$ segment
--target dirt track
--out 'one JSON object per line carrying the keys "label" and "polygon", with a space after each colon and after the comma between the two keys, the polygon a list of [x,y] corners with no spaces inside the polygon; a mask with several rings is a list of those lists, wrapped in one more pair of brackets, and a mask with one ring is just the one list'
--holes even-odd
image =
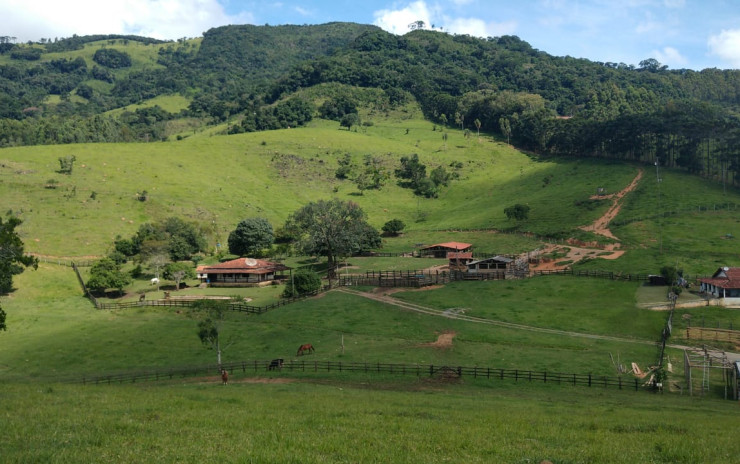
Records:
{"label": "dirt track", "polygon": [[611,232],[608,227],[609,222],[615,218],[621,209],[623,197],[635,189],[640,179],[642,178],[644,172],[641,168],[638,173],[629,185],[615,194],[603,196],[592,196],[591,199],[613,199],[612,204],[605,214],[603,215],[593,223],[579,228],[585,231],[589,231],[615,240],[619,240]]}
{"label": "dirt track", "polygon": [[608,228],[609,223],[616,217],[621,208],[624,197],[635,189],[643,175],[644,171],[640,169],[630,184],[620,191],[614,194],[589,197],[593,199],[612,199],[612,204],[605,213],[590,225],[583,226],[579,229],[607,237],[617,242],[606,246],[601,246],[597,243],[583,243],[573,239],[569,240],[567,245],[547,245],[541,254],[550,254],[560,251],[566,253],[559,258],[549,261],[543,261],[536,265],[530,266],[530,270],[555,270],[568,268],[572,264],[585,258],[616,259],[625,253],[619,249],[621,245],[618,238]]}

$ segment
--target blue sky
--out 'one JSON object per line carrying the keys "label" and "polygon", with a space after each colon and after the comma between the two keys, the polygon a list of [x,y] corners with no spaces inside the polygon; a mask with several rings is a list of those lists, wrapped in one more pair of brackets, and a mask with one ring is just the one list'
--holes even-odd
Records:
{"label": "blue sky", "polygon": [[426,0],[396,1],[374,0],[259,1],[247,0],[75,0],[1,0],[0,5],[0,35],[14,37],[19,41],[92,34],[134,34],[165,39],[199,36],[209,28],[229,24],[319,24],[334,21],[344,21],[376,25],[396,34],[405,34],[411,21],[424,21],[425,25],[447,33],[487,37],[515,34],[538,49],[557,56],[566,55],[598,61],[638,65],[643,59],[654,58],[673,69],[687,68],[699,70],[705,68],[740,69],[740,0],[452,0],[442,1]]}

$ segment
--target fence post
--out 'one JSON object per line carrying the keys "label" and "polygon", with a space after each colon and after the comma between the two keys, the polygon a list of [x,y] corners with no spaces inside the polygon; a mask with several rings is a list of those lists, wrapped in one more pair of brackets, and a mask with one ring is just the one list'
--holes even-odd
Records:
{"label": "fence post", "polygon": [[591,387],[592,385],[592,376],[589,372],[588,377],[588,386]]}

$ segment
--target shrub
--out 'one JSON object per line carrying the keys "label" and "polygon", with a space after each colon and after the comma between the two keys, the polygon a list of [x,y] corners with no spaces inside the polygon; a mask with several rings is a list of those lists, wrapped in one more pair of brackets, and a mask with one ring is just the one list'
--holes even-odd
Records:
{"label": "shrub", "polygon": [[309,294],[318,291],[321,287],[321,279],[315,271],[308,269],[299,269],[298,271],[294,272],[291,278],[287,283],[282,296],[288,298]]}
{"label": "shrub", "polygon": [[388,236],[398,236],[405,227],[405,225],[402,220],[396,219],[392,219],[384,224],[382,228],[383,233]]}

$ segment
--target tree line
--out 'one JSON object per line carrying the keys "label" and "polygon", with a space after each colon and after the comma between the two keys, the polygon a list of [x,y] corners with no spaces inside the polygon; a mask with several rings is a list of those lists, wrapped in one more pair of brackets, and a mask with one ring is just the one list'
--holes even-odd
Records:
{"label": "tree line", "polygon": [[[399,37],[376,27],[342,23],[315,26],[227,26],[207,30],[199,46],[186,40],[165,44],[134,37],[88,36],[28,45],[5,42],[11,48],[0,53],[18,53],[13,61],[0,67],[0,146],[98,141],[148,141],[166,138],[166,118],[198,118],[204,123],[234,120],[230,133],[300,126],[315,117],[334,119],[349,128],[361,125],[356,108],[372,104],[387,108],[415,98],[427,118],[442,126],[497,134],[517,146],[543,155],[608,157],[630,160],[652,161],[735,182],[738,168],[737,137],[740,96],[740,70],[671,70],[650,57],[636,65],[551,56],[515,36],[479,38],[418,29]],[[158,46],[158,66],[120,74],[118,70],[130,63],[126,53],[101,45],[92,64],[81,58],[37,59],[47,52],[74,49],[96,40],[124,43],[130,39]],[[101,115],[108,110],[175,92],[193,96],[188,110],[177,115],[130,115],[114,118]],[[360,95],[328,94],[317,106],[311,99],[294,95],[297,91],[335,83],[382,92],[382,102],[363,101]],[[43,103],[48,95],[59,95],[62,103],[51,105]],[[89,82],[99,80],[114,84],[106,90]]]}

